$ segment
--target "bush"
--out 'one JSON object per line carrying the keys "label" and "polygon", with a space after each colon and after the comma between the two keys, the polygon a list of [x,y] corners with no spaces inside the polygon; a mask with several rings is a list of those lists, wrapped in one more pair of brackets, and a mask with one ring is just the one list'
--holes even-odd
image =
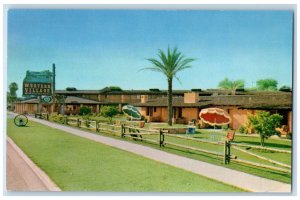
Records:
{"label": "bush", "polygon": [[260,134],[261,142],[261,146],[264,146],[264,140],[273,135],[278,135],[281,133],[274,129],[281,127],[281,122],[283,118],[281,115],[277,114],[272,114],[272,115],[268,112],[264,111],[260,111],[262,112],[258,112],[256,115],[250,116],[248,117],[249,121],[249,125],[254,128],[255,131]]}
{"label": "bush", "polygon": [[249,133],[247,131],[247,127],[243,125],[238,129],[238,132],[245,134]]}
{"label": "bush", "polygon": [[119,111],[117,107],[115,106],[103,106],[101,109],[100,113],[102,114],[100,115],[106,118],[109,118],[110,121],[112,121],[112,117],[120,113],[119,112]]}
{"label": "bush", "polygon": [[86,115],[91,114],[92,110],[91,112],[91,108],[84,106],[80,108],[80,110],[79,114],[82,115]]}
{"label": "bush", "polygon": [[49,115],[49,121],[58,122],[56,123],[65,124],[66,123],[66,119],[65,116],[64,116],[60,114],[52,113]]}
{"label": "bush", "polygon": [[290,139],[291,141],[292,137],[292,134],[293,133],[289,132],[286,134],[286,139]]}
{"label": "bush", "polygon": [[220,128],[224,130],[229,130],[229,126],[228,125],[224,125]]}

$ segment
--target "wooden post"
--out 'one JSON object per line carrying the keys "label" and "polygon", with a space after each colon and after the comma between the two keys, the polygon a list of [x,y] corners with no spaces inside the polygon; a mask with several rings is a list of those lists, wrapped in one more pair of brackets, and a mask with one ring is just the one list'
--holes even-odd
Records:
{"label": "wooden post", "polygon": [[65,124],[68,125],[68,119],[66,115],[65,118]]}
{"label": "wooden post", "polygon": [[80,127],[80,121],[78,117],[77,120],[77,126]]}
{"label": "wooden post", "polygon": [[228,141],[227,146],[227,160],[229,165],[230,161],[230,155],[231,157],[230,148],[231,144],[230,141]]}
{"label": "wooden post", "polygon": [[230,162],[230,142],[226,140],[225,139],[224,146],[224,164],[229,164]]}
{"label": "wooden post", "polygon": [[227,149],[226,145],[227,147],[227,140],[225,140],[224,145],[224,164],[226,164],[226,159],[227,161],[226,157],[226,153]]}
{"label": "wooden post", "polygon": [[159,143],[160,147],[164,146],[164,135],[162,129],[160,129],[159,139]]}
{"label": "wooden post", "polygon": [[121,124],[121,137],[124,137],[124,124]]}
{"label": "wooden post", "polygon": [[96,121],[96,132],[99,132],[99,123],[100,122]]}

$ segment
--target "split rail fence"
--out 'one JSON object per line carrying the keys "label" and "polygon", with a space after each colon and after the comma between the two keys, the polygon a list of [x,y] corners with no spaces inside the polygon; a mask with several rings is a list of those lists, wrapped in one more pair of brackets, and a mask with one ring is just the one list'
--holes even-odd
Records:
{"label": "split rail fence", "polygon": [[[236,163],[239,163],[256,167],[264,168],[278,171],[286,173],[291,173],[291,166],[271,159],[265,157],[254,153],[240,147],[244,147],[254,149],[266,150],[274,152],[282,153],[291,154],[291,151],[278,149],[245,144],[237,143],[232,142],[225,139],[224,141],[213,141],[195,138],[173,134],[170,134],[167,130],[161,129],[158,130],[154,129],[149,129],[141,128],[124,123],[120,124],[120,125],[105,123],[97,121],[80,119],[80,118],[65,117],[65,124],[78,127],[87,129],[98,132],[103,132],[124,138],[130,138],[134,140],[144,141],[159,145],[161,147],[165,147],[166,145],[176,147],[182,149],[190,150],[207,154],[212,155],[219,157],[223,159],[224,164],[228,164],[232,161]],[[218,152],[196,147],[193,147],[172,142],[166,140],[166,136],[186,140],[190,140],[196,142],[203,143],[207,143],[215,145],[224,146],[224,152]],[[236,156],[231,154],[231,148],[241,152],[248,154],[257,158],[273,164],[279,166],[273,166],[241,159]],[[148,136],[150,135],[158,135],[157,140],[144,137],[142,136]],[[49,120],[49,115],[36,115],[35,117],[43,118]]]}

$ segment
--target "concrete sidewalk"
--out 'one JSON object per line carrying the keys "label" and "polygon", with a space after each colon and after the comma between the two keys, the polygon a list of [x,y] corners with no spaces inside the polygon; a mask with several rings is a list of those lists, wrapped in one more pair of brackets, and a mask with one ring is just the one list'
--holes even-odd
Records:
{"label": "concrete sidewalk", "polygon": [[133,143],[99,135],[93,134],[85,131],[70,127],[31,117],[29,117],[29,120],[41,123],[50,127],[58,129],[69,133],[75,135],[95,141],[104,144],[136,154],[163,163],[183,169],[206,177],[231,185],[253,192],[262,192],[287,193],[291,192],[291,185],[259,177],[238,171],[219,166],[196,160],[173,154],[162,151],[145,146]]}
{"label": "concrete sidewalk", "polygon": [[18,191],[16,192],[23,191],[29,192],[36,191],[61,191],[50,179],[41,169],[37,167],[9,137],[7,137],[6,144],[6,150],[7,148],[6,155],[7,156],[6,163],[6,185],[7,191]]}

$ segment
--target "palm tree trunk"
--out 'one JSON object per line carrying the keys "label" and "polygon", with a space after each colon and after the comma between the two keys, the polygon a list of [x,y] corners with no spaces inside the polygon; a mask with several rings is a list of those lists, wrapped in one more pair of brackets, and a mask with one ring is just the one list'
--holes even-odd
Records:
{"label": "palm tree trunk", "polygon": [[171,126],[172,126],[173,109],[172,104],[172,78],[168,78],[168,125]]}

